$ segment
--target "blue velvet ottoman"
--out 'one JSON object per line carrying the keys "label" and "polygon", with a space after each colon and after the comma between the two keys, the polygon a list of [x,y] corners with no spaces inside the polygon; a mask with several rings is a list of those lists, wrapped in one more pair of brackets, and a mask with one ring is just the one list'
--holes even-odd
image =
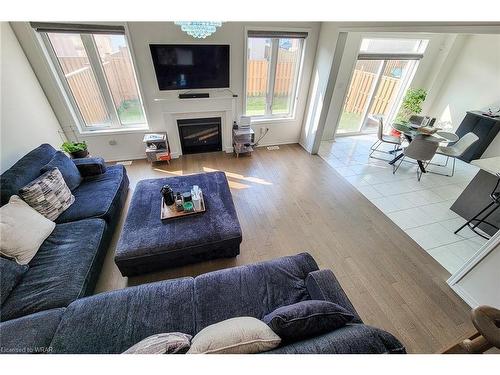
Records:
{"label": "blue velvet ottoman", "polygon": [[[123,276],[131,276],[216,258],[237,256],[242,238],[241,230],[226,177],[223,171],[159,179],[141,180],[136,187],[129,208],[125,223],[116,250],[115,261]],[[163,221],[160,218],[161,199],[160,188],[167,183],[176,192],[188,191],[193,185],[198,185],[203,191],[206,209],[204,213]]]}

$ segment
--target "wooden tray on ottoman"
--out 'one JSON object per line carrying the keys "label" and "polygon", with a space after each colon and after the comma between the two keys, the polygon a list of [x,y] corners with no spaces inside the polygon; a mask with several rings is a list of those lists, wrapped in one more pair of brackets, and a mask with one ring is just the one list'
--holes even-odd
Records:
{"label": "wooden tray on ottoman", "polygon": [[201,210],[197,211],[194,210],[189,212],[181,211],[176,210],[175,204],[168,206],[164,203],[164,200],[162,196],[161,203],[161,220],[166,220],[189,216],[193,215],[200,214],[206,211],[206,206],[205,206],[203,194],[201,194]]}

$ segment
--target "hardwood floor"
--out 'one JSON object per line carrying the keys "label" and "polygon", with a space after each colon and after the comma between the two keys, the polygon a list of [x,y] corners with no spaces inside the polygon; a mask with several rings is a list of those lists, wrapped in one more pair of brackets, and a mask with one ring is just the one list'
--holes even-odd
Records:
{"label": "hardwood floor", "polygon": [[[434,353],[457,342],[461,338],[474,332],[469,316],[469,307],[444,283],[450,274],[371,203],[318,156],[311,156],[298,145],[286,145],[274,152],[260,147],[252,157],[234,158],[231,154],[217,153],[190,155],[172,161],[171,165],[152,166],[145,161],[135,161],[127,169],[131,183],[131,190],[121,218],[120,227],[115,234],[97,288],[97,292],[188,275],[193,276],[213,270],[275,258],[281,256],[307,251],[315,258],[320,267],[332,269],[365,323],[385,329],[397,336],[411,353]],[[128,279],[122,277],[113,261],[114,250],[135,184],[141,179],[173,176],[215,170],[226,172],[243,232],[242,252],[237,258],[210,261]]]}

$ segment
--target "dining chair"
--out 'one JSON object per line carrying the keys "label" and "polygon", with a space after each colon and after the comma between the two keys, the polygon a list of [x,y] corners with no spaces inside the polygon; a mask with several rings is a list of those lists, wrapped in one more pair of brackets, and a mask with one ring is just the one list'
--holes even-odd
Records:
{"label": "dining chair", "polygon": [[416,136],[410,143],[407,147],[403,148],[403,156],[400,160],[397,166],[393,165],[393,175],[397,171],[406,157],[416,160],[418,164],[417,173],[417,177],[418,181],[420,181],[422,174],[426,172],[425,168],[429,163],[434,156],[438,147],[438,143],[436,142],[426,140],[420,136]]}
{"label": "dining chair", "polygon": [[[380,160],[385,160],[385,159],[372,156],[375,151],[388,154],[394,154],[397,150],[401,144],[401,138],[389,135],[383,134],[384,126],[383,119],[379,117],[379,121],[377,135],[377,140],[370,148],[371,151],[368,157]],[[377,150],[383,143],[386,143],[394,145],[393,150],[391,151]]]}
{"label": "dining chair", "polygon": [[479,140],[479,138],[475,133],[470,132],[467,133],[455,143],[450,146],[439,146],[437,149],[436,154],[446,156],[446,164],[441,166],[447,166],[449,158],[453,158],[452,166],[452,170],[451,174],[445,174],[433,171],[430,172],[450,177],[454,176],[455,168],[456,158],[463,156],[469,149],[473,144]]}

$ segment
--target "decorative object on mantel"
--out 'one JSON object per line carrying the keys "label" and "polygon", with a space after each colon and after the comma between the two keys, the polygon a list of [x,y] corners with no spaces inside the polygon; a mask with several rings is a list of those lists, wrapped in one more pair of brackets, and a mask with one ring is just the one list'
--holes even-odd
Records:
{"label": "decorative object on mantel", "polygon": [[84,158],[88,156],[89,155],[87,146],[85,142],[86,141],[80,142],[76,142],[66,141],[61,145],[61,149],[65,152],[69,154],[73,159],[80,158]]}
{"label": "decorative object on mantel", "polygon": [[222,26],[222,22],[206,21],[178,21],[173,23],[177,24],[175,25],[181,26],[181,30],[185,32],[192,37],[197,38],[203,39],[212,34],[216,32],[217,28]]}

